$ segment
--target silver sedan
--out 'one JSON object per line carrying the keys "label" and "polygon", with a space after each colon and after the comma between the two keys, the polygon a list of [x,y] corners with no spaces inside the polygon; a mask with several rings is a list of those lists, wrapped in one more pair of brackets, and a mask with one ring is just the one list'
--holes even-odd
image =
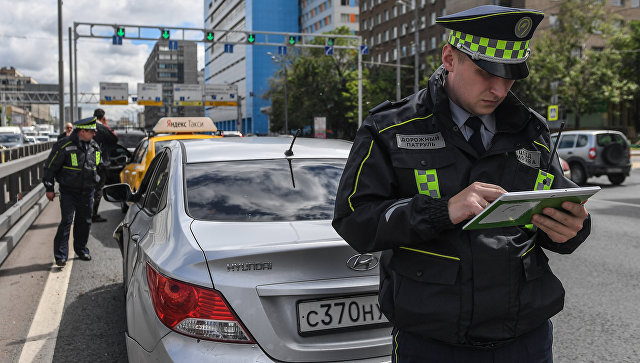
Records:
{"label": "silver sedan", "polygon": [[113,235],[122,249],[124,285],[126,296],[126,341],[129,361],[240,362],[318,362],[337,361],[390,362],[391,327],[377,305],[379,254],[358,254],[338,236],[331,226],[335,193],[351,144],[345,141],[278,137],[244,137],[174,141],[155,157],[139,189],[133,194],[127,184],[115,184],[104,188],[105,199],[112,202],[128,202],[131,206]]}

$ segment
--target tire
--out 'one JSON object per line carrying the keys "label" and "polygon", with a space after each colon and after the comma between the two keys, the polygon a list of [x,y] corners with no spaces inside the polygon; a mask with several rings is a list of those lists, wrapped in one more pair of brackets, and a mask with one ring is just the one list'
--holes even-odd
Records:
{"label": "tire", "polygon": [[626,177],[624,174],[620,173],[615,173],[617,174],[611,174],[607,175],[608,178],[610,182],[614,185],[619,185],[623,183]]}
{"label": "tire", "polygon": [[620,144],[616,143],[611,143],[604,148],[603,153],[603,157],[605,161],[609,164],[613,165],[617,165],[622,164],[625,160],[626,155],[624,146]]}
{"label": "tire", "polygon": [[571,176],[571,180],[578,185],[583,185],[585,184],[587,179],[587,175],[585,169],[582,165],[577,162],[572,162],[570,165]]}

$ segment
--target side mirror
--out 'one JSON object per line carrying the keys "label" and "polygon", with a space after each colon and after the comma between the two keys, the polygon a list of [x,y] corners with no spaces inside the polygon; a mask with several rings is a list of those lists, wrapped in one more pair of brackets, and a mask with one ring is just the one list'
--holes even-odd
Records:
{"label": "side mirror", "polygon": [[129,159],[126,155],[121,155],[117,157],[116,157],[114,161],[117,164],[127,164]]}
{"label": "side mirror", "polygon": [[105,200],[111,202],[115,203],[128,202],[133,193],[129,185],[124,183],[117,183],[119,184],[114,184],[103,187],[103,196]]}

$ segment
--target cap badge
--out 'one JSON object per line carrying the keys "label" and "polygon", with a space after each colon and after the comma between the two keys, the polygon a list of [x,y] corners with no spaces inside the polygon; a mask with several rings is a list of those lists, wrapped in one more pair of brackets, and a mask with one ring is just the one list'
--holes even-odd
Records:
{"label": "cap badge", "polygon": [[532,27],[532,19],[529,17],[522,17],[517,23],[515,27],[515,33],[516,37],[521,38],[522,38],[526,37],[529,33]]}

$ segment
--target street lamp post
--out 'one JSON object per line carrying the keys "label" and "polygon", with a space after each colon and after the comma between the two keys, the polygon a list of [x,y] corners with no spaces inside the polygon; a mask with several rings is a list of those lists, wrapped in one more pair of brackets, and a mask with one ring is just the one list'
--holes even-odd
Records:
{"label": "street lamp post", "polygon": [[285,126],[285,130],[286,134],[289,134],[288,123],[288,107],[287,84],[288,82],[287,77],[287,70],[285,62],[283,57],[279,57],[275,55],[268,51],[267,53],[275,63],[280,63],[282,66],[284,74],[284,104]]}
{"label": "street lamp post", "polygon": [[[414,75],[414,93],[417,93],[419,89],[419,33],[419,24],[418,9],[417,0],[413,0],[410,4],[407,0],[396,0],[396,4],[400,4],[404,5],[408,7],[412,7],[414,12]],[[398,49],[398,58],[400,53]]]}

